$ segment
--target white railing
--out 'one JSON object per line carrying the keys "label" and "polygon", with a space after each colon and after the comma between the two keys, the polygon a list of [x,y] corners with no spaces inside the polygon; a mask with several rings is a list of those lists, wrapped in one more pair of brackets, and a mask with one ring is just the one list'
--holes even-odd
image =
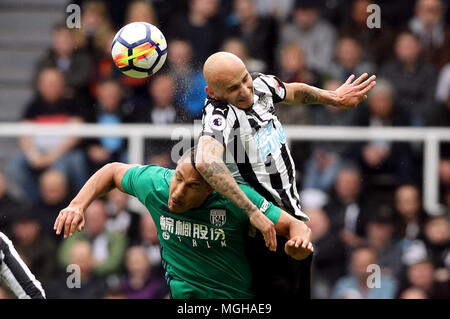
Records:
{"label": "white railing", "polygon": [[[382,140],[409,142],[424,142],[423,191],[424,208],[430,213],[434,213],[438,208],[439,184],[438,166],[439,154],[439,142],[450,141],[450,128],[388,128],[344,127],[314,126],[303,126],[285,125],[284,130],[288,141],[349,141]],[[176,139],[198,137],[201,130],[201,126],[197,121],[196,124],[177,125],[161,125],[139,124],[115,125],[80,124],[48,125],[36,124],[0,123],[0,137],[15,137],[27,135],[62,135],[84,137],[117,136],[128,138],[129,142],[128,147],[130,163],[139,163],[143,162],[144,146],[144,138],[171,138]]]}

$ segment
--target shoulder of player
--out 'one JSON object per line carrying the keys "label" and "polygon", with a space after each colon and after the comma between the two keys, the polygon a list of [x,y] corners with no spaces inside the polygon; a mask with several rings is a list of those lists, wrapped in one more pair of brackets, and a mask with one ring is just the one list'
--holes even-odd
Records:
{"label": "shoulder of player", "polygon": [[205,102],[204,108],[203,109],[203,113],[214,114],[219,114],[225,117],[227,117],[230,107],[226,102],[219,101],[215,99],[208,97]]}
{"label": "shoulder of player", "polygon": [[212,98],[208,98],[203,109],[203,113],[202,120],[213,128],[217,130],[221,130],[228,126],[233,127],[237,119],[241,116],[239,110],[225,102],[218,101]]}
{"label": "shoulder of player", "polygon": [[272,94],[272,90],[275,86],[273,77],[262,73],[255,72],[251,74],[252,76],[254,86],[256,95],[259,92],[266,94]]}
{"label": "shoulder of player", "polygon": [[131,167],[127,170],[127,172],[131,172],[133,170],[138,170],[134,172],[134,177],[138,177],[139,176],[152,180],[159,180],[164,179],[169,176],[171,179],[171,175],[172,177],[174,171],[170,169],[154,164],[150,164],[146,165],[138,165]]}

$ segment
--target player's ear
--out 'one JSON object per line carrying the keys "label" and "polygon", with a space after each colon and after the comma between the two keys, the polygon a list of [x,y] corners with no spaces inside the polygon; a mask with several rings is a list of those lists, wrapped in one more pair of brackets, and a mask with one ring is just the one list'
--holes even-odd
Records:
{"label": "player's ear", "polygon": [[209,96],[213,98],[214,98],[214,94],[215,95],[211,88],[208,86],[207,87],[206,85],[205,90],[208,95]]}
{"label": "player's ear", "polygon": [[215,188],[211,187],[208,183],[206,187],[206,192],[208,196],[215,190],[213,189]]}

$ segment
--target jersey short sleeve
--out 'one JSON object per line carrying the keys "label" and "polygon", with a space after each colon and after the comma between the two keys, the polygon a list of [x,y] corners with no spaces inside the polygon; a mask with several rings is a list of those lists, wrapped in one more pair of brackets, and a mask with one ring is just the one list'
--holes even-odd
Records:
{"label": "jersey short sleeve", "polygon": [[277,77],[273,75],[268,75],[260,73],[252,73],[252,77],[254,80],[254,85],[255,89],[271,95],[272,99],[273,99],[273,103],[278,103],[283,101],[286,97],[286,89],[284,83]]}
{"label": "jersey short sleeve", "polygon": [[166,186],[167,189],[169,174],[170,170],[157,165],[148,165],[146,166],[137,166],[127,170],[122,179],[122,187],[126,193],[136,197],[144,204],[147,197],[151,194],[156,194],[160,188]]}
{"label": "jersey short sleeve", "polygon": [[202,123],[202,131],[201,136],[210,136],[214,138],[225,146],[229,140],[232,129],[234,124],[231,119],[230,109],[227,104],[208,98],[205,103],[203,110]]}
{"label": "jersey short sleeve", "polygon": [[279,218],[281,214],[281,208],[274,205],[268,201],[251,187],[247,185],[239,184],[239,185],[249,199],[257,206],[260,211],[264,214],[275,224],[277,223]]}

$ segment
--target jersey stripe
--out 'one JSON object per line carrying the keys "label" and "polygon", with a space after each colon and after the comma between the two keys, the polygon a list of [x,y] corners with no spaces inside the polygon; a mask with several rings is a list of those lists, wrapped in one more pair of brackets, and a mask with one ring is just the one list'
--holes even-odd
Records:
{"label": "jersey stripe", "polygon": [[19,256],[12,243],[4,234],[0,232],[0,250],[1,254],[0,267],[0,275],[19,299],[45,299],[45,293],[40,283],[31,272],[29,269]]}
{"label": "jersey stripe", "polygon": [[[238,168],[240,174],[244,181],[250,185],[261,195],[265,198],[273,203],[277,203],[277,202],[267,189],[264,188],[258,180],[258,179],[249,160],[246,150],[243,148],[243,144],[238,134],[234,140],[234,144],[232,149],[233,157]],[[240,126],[239,121],[236,121],[234,126],[235,130],[239,130]],[[244,155],[244,161],[240,160],[242,159],[237,157],[240,156]]]}

